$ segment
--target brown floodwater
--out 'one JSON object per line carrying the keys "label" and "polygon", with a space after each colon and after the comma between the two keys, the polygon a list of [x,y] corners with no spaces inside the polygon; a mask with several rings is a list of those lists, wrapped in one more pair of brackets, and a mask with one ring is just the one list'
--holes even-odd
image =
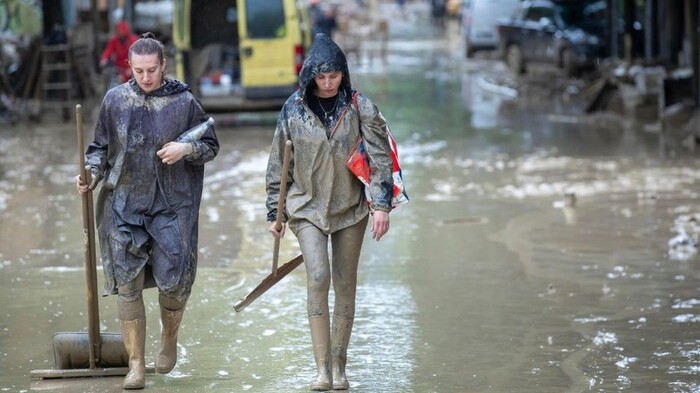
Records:
{"label": "brown floodwater", "polygon": [[[410,23],[393,27],[395,37],[409,31],[410,40],[392,40],[387,64],[364,62],[350,66],[354,84],[381,107],[397,139],[411,203],[391,213],[392,231],[379,243],[367,237],[360,266],[357,315],[348,356],[348,374],[353,392],[700,392],[700,292],[700,266],[696,246],[700,213],[698,160],[678,149],[672,154],[659,154],[658,139],[626,119],[578,118],[575,105],[541,96],[514,98],[484,84],[484,77],[503,76],[506,69],[493,59],[463,61],[455,34],[434,38],[429,27]],[[168,375],[148,375],[146,389],[151,392],[307,392],[314,370],[305,310],[305,277],[302,266],[239,314],[232,307],[269,273],[273,243],[266,231],[264,171],[276,115],[271,115],[215,115],[222,152],[207,168],[200,218],[199,271],[180,334],[178,366]],[[74,124],[38,124],[2,125],[0,135],[0,391],[120,392],[121,378],[44,381],[29,380],[30,370],[53,368],[52,334],[85,330],[87,324],[79,197],[71,180],[78,168]],[[160,336],[156,293],[145,291],[148,321],[146,362],[153,364]],[[118,332],[114,297],[99,298],[102,332]],[[293,235],[282,241],[281,260],[285,261],[299,254]],[[93,124],[88,116],[86,136]]]}

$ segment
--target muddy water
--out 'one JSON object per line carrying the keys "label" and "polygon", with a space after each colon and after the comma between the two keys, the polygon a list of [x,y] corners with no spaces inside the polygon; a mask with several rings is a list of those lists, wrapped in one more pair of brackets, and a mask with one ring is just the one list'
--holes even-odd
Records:
{"label": "muddy water", "polygon": [[[392,40],[388,68],[378,62],[355,65],[354,83],[381,106],[398,140],[411,203],[392,214],[391,234],[379,243],[366,239],[360,270],[356,324],[348,356],[352,392],[698,392],[700,367],[698,261],[693,241],[700,207],[698,161],[690,157],[661,158],[655,138],[623,122],[572,120],[571,106],[538,96],[515,100],[484,85],[484,76],[503,76],[499,63],[480,59],[465,64],[456,53],[454,36],[431,40],[429,30],[412,41]],[[179,364],[169,376],[149,375],[146,389],[155,392],[304,392],[314,374],[305,314],[305,279],[302,266],[242,312],[236,314],[231,307],[269,273],[272,243],[265,231],[264,168],[275,116],[253,119],[219,116],[220,156],[208,166],[200,227],[200,270],[180,334]],[[81,242],[80,202],[71,181],[77,167],[74,127],[70,124],[4,127],[0,133],[0,391],[120,392],[120,378],[30,382],[29,371],[53,367],[51,335],[59,331],[85,331],[86,313]],[[159,328],[156,294],[147,291],[148,340],[146,362],[154,362]],[[100,298],[102,331],[118,332],[114,298]],[[281,260],[289,260],[299,252],[292,235],[282,242]]]}

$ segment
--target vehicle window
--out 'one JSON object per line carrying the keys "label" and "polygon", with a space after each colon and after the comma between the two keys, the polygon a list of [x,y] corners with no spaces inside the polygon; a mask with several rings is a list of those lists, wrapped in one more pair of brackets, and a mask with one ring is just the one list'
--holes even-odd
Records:
{"label": "vehicle window", "polygon": [[607,24],[607,11],[605,1],[601,0],[594,0],[590,1],[584,1],[558,4],[557,9],[559,18],[564,26],[578,27],[590,32],[601,33],[605,31]]}
{"label": "vehicle window", "polygon": [[268,0],[264,1],[256,0],[246,0],[246,19],[247,33],[249,38],[275,38],[282,37],[286,35],[283,0]]}
{"label": "vehicle window", "polygon": [[225,1],[210,1],[206,2],[194,1],[191,6],[191,40],[193,48],[201,48],[210,44],[230,44],[236,42],[238,37],[237,13],[234,0],[229,0]]}
{"label": "vehicle window", "polygon": [[526,16],[526,20],[530,21],[539,22],[543,18],[548,18],[552,20],[554,19],[554,10],[549,7],[531,7],[528,11]]}

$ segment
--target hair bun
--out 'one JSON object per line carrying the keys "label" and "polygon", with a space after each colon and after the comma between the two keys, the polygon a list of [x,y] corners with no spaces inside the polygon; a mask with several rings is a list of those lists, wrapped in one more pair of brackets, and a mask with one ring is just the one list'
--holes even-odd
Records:
{"label": "hair bun", "polygon": [[147,33],[143,33],[140,38],[144,39],[148,39],[148,38],[152,39],[156,39],[156,36],[151,32],[145,32]]}

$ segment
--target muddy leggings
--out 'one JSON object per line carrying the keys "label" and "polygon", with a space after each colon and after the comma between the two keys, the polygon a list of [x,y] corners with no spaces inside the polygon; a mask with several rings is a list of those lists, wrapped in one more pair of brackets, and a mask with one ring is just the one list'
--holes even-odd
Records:
{"label": "muddy leggings", "polygon": [[307,312],[309,317],[329,315],[329,308],[328,299],[331,277],[335,296],[334,314],[340,316],[352,319],[354,316],[358,261],[367,224],[369,218],[366,217],[354,225],[331,234],[332,257],[329,262],[328,243],[328,235],[324,235],[321,230],[312,225],[306,226],[298,232],[297,236],[305,262],[307,277]]}
{"label": "muddy leggings", "polygon": [[[145,282],[145,274],[146,268],[140,270],[140,272],[135,279],[125,284],[118,287],[118,303],[133,305],[137,307],[118,307],[119,311],[119,319],[124,320],[133,320],[144,313],[144,308],[142,294]],[[159,292],[159,302],[160,306],[168,310],[173,311],[180,310],[185,306],[186,300],[182,302],[173,297],[169,297],[162,292]]]}

